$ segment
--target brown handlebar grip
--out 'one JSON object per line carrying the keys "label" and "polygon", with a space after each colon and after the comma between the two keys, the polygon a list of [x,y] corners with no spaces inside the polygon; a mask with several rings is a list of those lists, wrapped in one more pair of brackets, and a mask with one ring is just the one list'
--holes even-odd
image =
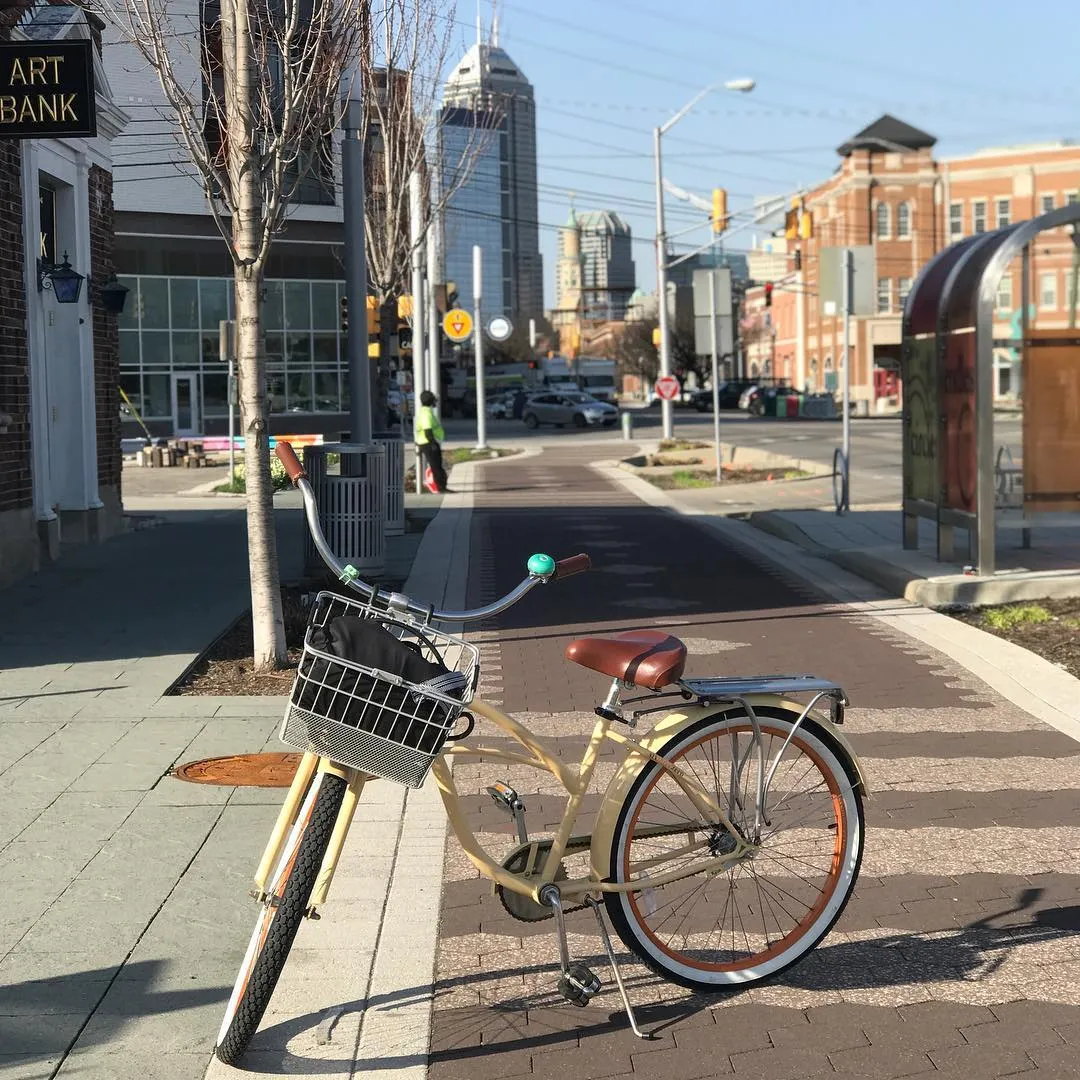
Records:
{"label": "brown handlebar grip", "polygon": [[294,485],[301,479],[307,476],[305,471],[290,443],[286,441],[276,441],[275,452],[285,469],[290,480]]}
{"label": "brown handlebar grip", "polygon": [[555,568],[554,579],[559,580],[585,572],[590,569],[592,564],[590,556],[583,553],[558,561]]}

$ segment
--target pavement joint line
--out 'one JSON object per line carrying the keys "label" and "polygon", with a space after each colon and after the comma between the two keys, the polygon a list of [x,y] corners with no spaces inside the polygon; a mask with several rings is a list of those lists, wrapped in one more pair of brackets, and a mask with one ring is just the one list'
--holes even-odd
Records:
{"label": "pavement joint line", "polygon": [[891,597],[882,589],[791,542],[774,537],[746,523],[696,509],[688,511],[666,493],[614,466],[609,462],[596,462],[590,467],[621,485],[642,501],[680,516],[722,536],[746,555],[765,560],[849,608],[852,613],[870,617],[944,654],[1013,704],[1074,739],[1080,740],[1080,680],[1048,661],[1023,648],[904,599]]}

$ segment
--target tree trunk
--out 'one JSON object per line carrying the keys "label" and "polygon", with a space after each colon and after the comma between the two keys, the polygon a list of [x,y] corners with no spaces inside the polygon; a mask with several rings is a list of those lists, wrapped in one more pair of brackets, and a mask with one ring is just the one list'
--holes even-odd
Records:
{"label": "tree trunk", "polygon": [[262,320],[263,265],[259,259],[262,235],[262,210],[258,176],[258,156],[254,148],[254,90],[246,0],[221,5],[228,18],[226,39],[235,51],[232,92],[227,94],[228,170],[234,208],[232,219],[237,336],[237,355],[242,423],[244,432],[249,564],[253,631],[253,657],[256,670],[282,666],[288,660],[281,601],[269,458],[268,390]]}
{"label": "tree trunk", "polygon": [[288,660],[281,600],[271,478],[268,424],[268,388],[262,329],[261,301],[262,273],[238,270],[235,279],[237,327],[237,345],[241,411],[245,442],[244,458],[246,475],[248,548],[253,630],[253,655],[256,668],[280,667]]}

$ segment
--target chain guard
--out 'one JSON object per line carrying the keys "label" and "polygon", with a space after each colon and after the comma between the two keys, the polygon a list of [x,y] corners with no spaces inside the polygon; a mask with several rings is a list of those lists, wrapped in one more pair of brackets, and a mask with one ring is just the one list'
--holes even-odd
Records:
{"label": "chain guard", "polygon": [[[542,839],[528,842],[512,851],[502,863],[503,868],[515,874],[538,878],[552,845],[552,839]],[[505,910],[516,920],[531,923],[553,918],[553,913],[550,907],[538,903],[529,897],[506,889],[496,883],[495,892]],[[566,848],[566,856],[590,849],[591,837],[571,837]],[[568,875],[560,862],[555,875],[555,883],[567,880]],[[582,910],[587,906],[583,903],[564,907],[564,913]]]}

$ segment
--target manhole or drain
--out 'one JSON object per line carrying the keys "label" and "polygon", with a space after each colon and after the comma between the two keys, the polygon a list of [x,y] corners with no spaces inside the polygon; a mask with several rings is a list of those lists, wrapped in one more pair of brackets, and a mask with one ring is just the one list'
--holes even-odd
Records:
{"label": "manhole or drain", "polygon": [[205,759],[180,765],[174,769],[172,775],[178,779],[195,783],[230,786],[269,788],[288,788],[291,784],[302,755],[298,753],[272,752]]}

